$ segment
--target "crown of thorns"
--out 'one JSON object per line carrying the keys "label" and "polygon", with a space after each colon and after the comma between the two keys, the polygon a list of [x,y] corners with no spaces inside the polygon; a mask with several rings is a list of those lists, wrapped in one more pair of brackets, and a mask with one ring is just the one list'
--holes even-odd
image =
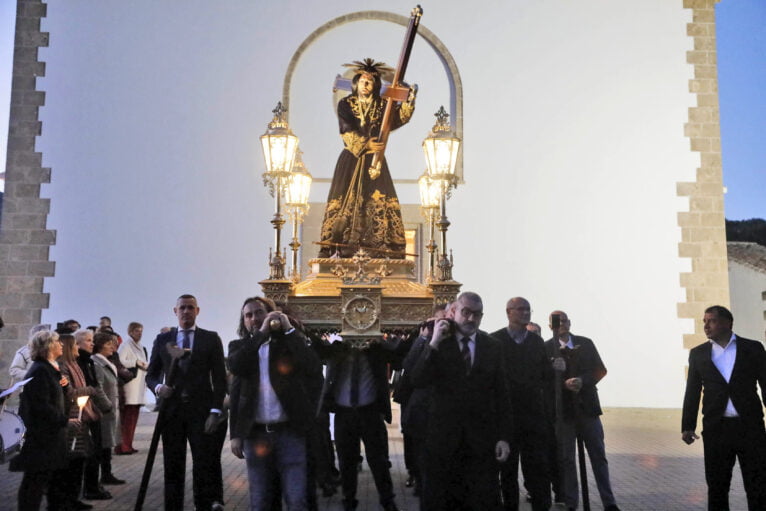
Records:
{"label": "crown of thorns", "polygon": [[351,63],[343,64],[344,67],[353,69],[355,75],[367,73],[380,77],[382,79],[386,79],[393,74],[394,69],[382,62],[376,62],[371,58],[366,58],[362,61],[354,61]]}

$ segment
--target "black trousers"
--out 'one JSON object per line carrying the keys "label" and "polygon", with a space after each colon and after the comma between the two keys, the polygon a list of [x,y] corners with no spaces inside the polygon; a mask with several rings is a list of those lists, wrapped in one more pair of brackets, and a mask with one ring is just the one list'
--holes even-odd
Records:
{"label": "black trousers", "polygon": [[184,511],[184,482],[186,471],[186,446],[187,440],[191,449],[193,466],[192,471],[194,506],[201,510],[209,510],[214,502],[223,502],[223,488],[221,462],[221,451],[226,431],[224,424],[214,434],[206,434],[203,429],[207,414],[186,403],[178,403],[177,408],[168,416],[162,432],[164,471],[164,498],[166,511]]}
{"label": "black trousers", "polygon": [[766,431],[762,422],[746,423],[738,418],[724,418],[711,424],[704,423],[703,438],[705,471],[708,488],[708,511],[728,511],[730,483],[735,459],[739,460],[749,511],[760,511],[766,509]]}
{"label": "black trousers", "polygon": [[494,456],[494,444],[481,452],[475,451],[464,437],[457,446],[438,445],[428,442],[426,449],[426,476],[424,483],[421,508],[430,511],[495,511],[501,508],[500,495],[498,484],[498,465]]}
{"label": "black trousers", "polygon": [[385,506],[394,501],[393,485],[390,473],[390,467],[387,432],[383,418],[373,405],[354,409],[350,408],[338,407],[335,417],[335,442],[338,455],[344,501],[348,505],[354,502],[356,497],[358,473],[357,469],[360,453],[360,441],[364,442],[366,458],[374,479],[381,505]]}
{"label": "black trousers", "polygon": [[86,423],[90,430],[91,437],[93,442],[93,451],[91,455],[86,458],[84,466],[84,493],[98,493],[100,484],[99,478],[102,450],[102,437],[101,420]]}
{"label": "black trousers", "polygon": [[42,499],[47,489],[53,473],[52,471],[41,471],[33,472],[25,471],[18,492],[18,511],[39,511]]}
{"label": "black trousers", "polygon": [[501,465],[500,475],[502,496],[505,510],[517,511],[519,507],[519,497],[518,470],[520,461],[524,472],[525,484],[532,498],[532,507],[534,511],[547,511],[551,507],[550,484],[550,473],[548,465],[549,448],[545,421],[541,419],[536,422],[531,421],[523,424],[518,428],[510,445],[511,449],[509,459]]}
{"label": "black trousers", "polygon": [[66,468],[55,471],[50,483],[50,489],[48,495],[48,507],[49,511],[66,510],[73,509],[74,504],[79,498],[83,480],[83,472],[85,461],[85,457],[70,459]]}

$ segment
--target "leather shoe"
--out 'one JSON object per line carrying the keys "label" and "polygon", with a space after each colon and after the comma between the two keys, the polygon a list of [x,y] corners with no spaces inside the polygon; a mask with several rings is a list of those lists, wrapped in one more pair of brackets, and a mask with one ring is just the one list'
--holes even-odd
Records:
{"label": "leather shoe", "polygon": [[399,511],[399,509],[396,505],[395,502],[390,502],[384,506],[384,511]]}
{"label": "leather shoe", "polygon": [[410,472],[405,482],[405,487],[409,488],[414,486],[415,484],[415,478]]}
{"label": "leather shoe", "polygon": [[110,485],[118,485],[125,484],[126,481],[121,479],[116,478],[113,474],[107,474],[109,475],[102,476],[101,481],[100,479],[101,484]]}
{"label": "leather shoe", "polygon": [[107,500],[112,499],[112,494],[105,490],[100,489],[95,492],[85,492],[82,497],[86,500]]}
{"label": "leather shoe", "polygon": [[615,503],[604,508],[605,510],[606,511],[621,511]]}
{"label": "leather shoe", "polygon": [[224,506],[222,503],[215,501],[211,506],[211,511],[224,511]]}
{"label": "leather shoe", "polygon": [[88,510],[93,508],[93,506],[89,504],[83,502],[79,500],[76,500],[72,505],[72,509],[76,510],[77,511],[83,511]]}

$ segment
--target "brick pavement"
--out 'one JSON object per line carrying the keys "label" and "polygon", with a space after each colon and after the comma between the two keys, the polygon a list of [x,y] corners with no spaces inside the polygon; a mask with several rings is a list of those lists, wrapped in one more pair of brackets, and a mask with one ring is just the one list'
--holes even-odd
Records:
{"label": "brick pavement", "polygon": [[[680,441],[680,410],[615,408],[607,408],[603,419],[613,488],[620,507],[625,511],[689,511],[706,509],[706,499],[701,442],[688,447]],[[92,502],[94,510],[127,511],[133,508],[156,413],[141,413],[135,446],[141,452],[131,456],[117,456],[113,458],[114,472],[118,477],[128,480],[127,485],[108,487],[114,496],[113,500]],[[223,453],[226,502],[227,510],[247,510],[248,491],[244,462],[233,457],[226,443]],[[403,463],[401,438],[395,423],[389,429],[393,478],[399,506],[403,511],[415,511],[418,507],[410,489],[403,487],[406,474]],[[8,472],[6,466],[0,466],[0,510],[15,510],[16,492],[22,475]],[[359,484],[360,511],[380,510],[376,493],[369,470],[365,465]],[[144,509],[149,510],[162,509],[162,458],[159,452]],[[737,467],[732,484],[731,507],[732,511],[743,511],[747,509],[739,471]],[[341,510],[340,496],[320,499],[320,510],[325,511]],[[593,511],[603,509],[592,479],[589,484]],[[191,459],[187,463],[187,507],[191,510]],[[530,507],[523,503],[520,511],[528,511]]]}

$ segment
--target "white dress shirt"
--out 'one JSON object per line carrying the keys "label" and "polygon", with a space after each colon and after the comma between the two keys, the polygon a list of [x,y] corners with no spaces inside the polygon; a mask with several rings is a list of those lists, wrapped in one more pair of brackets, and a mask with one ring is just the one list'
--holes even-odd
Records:
{"label": "white dress shirt", "polygon": [[260,424],[269,424],[288,421],[288,418],[270,382],[269,363],[270,349],[271,339],[261,344],[258,351],[259,357],[259,376],[258,399],[255,417],[256,422]]}
{"label": "white dress shirt", "polygon": [[[735,362],[737,349],[736,341],[736,337],[733,333],[730,339],[725,347],[720,346],[717,342],[710,340],[712,346],[711,357],[712,361],[727,383],[730,381],[731,376]],[[739,415],[733,404],[729,397],[726,408],[724,412],[724,417],[738,417]]]}

